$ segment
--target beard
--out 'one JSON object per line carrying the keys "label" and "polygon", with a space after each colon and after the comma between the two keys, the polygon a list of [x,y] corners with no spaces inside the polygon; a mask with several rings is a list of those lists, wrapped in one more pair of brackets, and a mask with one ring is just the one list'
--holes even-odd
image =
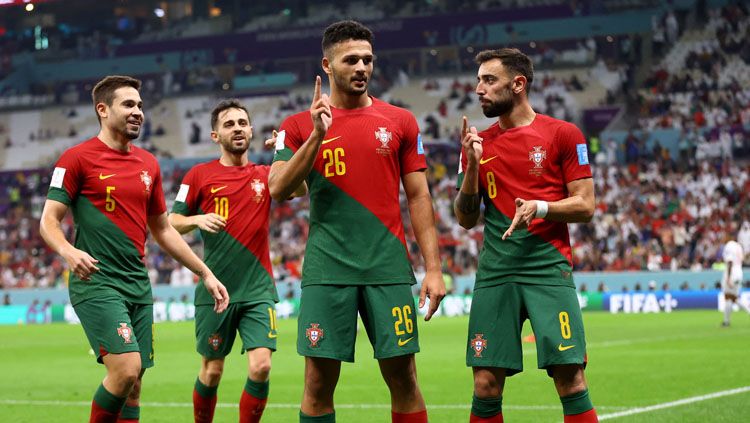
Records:
{"label": "beard", "polygon": [[243,154],[248,150],[249,146],[249,140],[246,139],[246,142],[241,146],[236,146],[233,139],[234,135],[226,138],[220,139],[220,142],[224,150],[232,154]]}
{"label": "beard", "polygon": [[510,82],[503,90],[502,94],[498,100],[487,103],[483,103],[482,106],[483,113],[486,117],[491,118],[497,117],[508,114],[512,110],[514,105]]}
{"label": "beard", "polygon": [[126,138],[130,140],[134,140],[138,138],[142,127],[142,123],[138,125],[137,129],[130,129],[129,124],[126,122],[125,126],[122,132],[125,137]]}
{"label": "beard", "polygon": [[[333,67],[331,68],[334,79],[334,82],[337,88],[345,93],[349,95],[361,95],[367,92],[368,83],[368,79],[365,75],[359,76],[355,76],[347,78],[346,76],[337,73]],[[355,81],[364,81],[364,86],[361,88],[357,88],[351,85]]]}

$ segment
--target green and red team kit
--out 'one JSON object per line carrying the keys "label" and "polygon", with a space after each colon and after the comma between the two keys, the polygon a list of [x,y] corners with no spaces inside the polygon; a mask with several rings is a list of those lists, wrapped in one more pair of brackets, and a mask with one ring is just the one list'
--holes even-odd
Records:
{"label": "green and red team kit", "polygon": [[98,361],[104,354],[140,351],[144,367],[153,366],[152,298],[150,281],[143,261],[148,216],[160,215],[166,211],[158,161],[145,150],[132,146],[125,152],[112,149],[95,137],[66,151],[56,163],[47,197],[71,207],[76,227],[75,247],[86,252],[96,260],[99,270],[91,275],[88,281],[81,280],[71,271],[69,282],[70,299],[80,319],[92,348],[98,352]]}
{"label": "green and red team kit", "polygon": [[[408,257],[398,198],[401,176],[427,168],[416,119],[408,112],[373,98],[373,106],[352,110],[333,109],[334,124],[327,133],[307,181],[310,192],[310,229],[303,270],[303,285],[412,285],[415,281]],[[571,255],[567,224],[536,219],[528,230],[518,230],[506,242],[500,239],[515,213],[515,197],[555,201],[566,197],[565,183],[591,176],[583,135],[572,125],[539,114],[530,126],[502,131],[496,123],[480,134],[484,139],[479,176],[485,207],[485,239],[475,288],[498,286],[508,282],[573,289]],[[119,297],[136,306],[152,304],[149,280],[143,261],[147,217],[165,212],[159,167],[154,157],[135,146],[125,153],[112,150],[95,137],[65,152],[56,165],[47,197],[71,206],[76,224],[76,247],[97,258],[99,270],[87,282],[70,275],[70,296],[74,307],[91,298]],[[197,166],[187,174],[176,199],[174,211],[183,214],[214,212],[227,218],[227,227],[217,235],[203,232],[207,263],[229,290],[232,302],[278,302],[268,252],[268,222],[270,199],[267,188],[268,166],[225,167],[215,161]],[[555,336],[540,336],[560,351],[586,352],[579,309],[570,304],[554,315]],[[293,115],[281,124],[286,146],[276,152],[275,160],[289,160],[313,130],[308,112]],[[390,319],[386,329],[394,334],[400,348],[417,335],[413,304],[405,302],[384,310]],[[126,346],[139,344],[128,316],[118,312],[107,329]],[[310,348],[320,348],[328,330],[321,322],[311,321],[299,325]],[[469,352],[478,358],[490,347],[489,330],[469,335]],[[102,350],[120,353],[107,334],[91,344]],[[197,286],[195,305],[209,305],[214,302],[202,285]],[[151,341],[151,328],[136,328],[135,332]],[[275,332],[275,315],[269,307],[270,326]],[[331,304],[319,304],[320,313],[333,309]],[[579,348],[570,348],[559,340],[579,343]],[[533,313],[525,303],[524,312]]]}
{"label": "green and red team kit", "polygon": [[243,341],[243,351],[250,348],[265,347],[276,350],[276,314],[274,305],[278,300],[269,254],[269,220],[271,199],[267,186],[270,167],[249,163],[243,166],[223,166],[218,159],[193,167],[184,177],[173,206],[172,212],[188,216],[199,214],[215,213],[226,219],[226,225],[222,231],[215,233],[200,230],[204,243],[204,261],[226,288],[230,296],[230,307],[220,316],[213,311],[214,300],[202,283],[197,285],[195,294],[196,316],[196,334],[199,352],[206,357],[223,357],[230,353],[238,327]]}
{"label": "green and red team kit", "polygon": [[[503,242],[502,236],[509,226],[515,213],[515,198],[553,202],[568,198],[567,183],[592,176],[585,139],[580,131],[572,124],[537,113],[531,125],[504,130],[496,123],[481,132],[483,152],[479,164],[479,182],[485,217],[484,241],[476,277],[475,293],[471,311],[466,365],[508,368],[511,374],[522,370],[520,327],[526,318],[531,319],[535,333],[540,369],[555,364],[585,363],[585,341],[581,314],[572,277],[572,257],[567,223],[535,218],[527,229],[517,230]],[[457,187],[460,189],[468,159],[462,154]]]}

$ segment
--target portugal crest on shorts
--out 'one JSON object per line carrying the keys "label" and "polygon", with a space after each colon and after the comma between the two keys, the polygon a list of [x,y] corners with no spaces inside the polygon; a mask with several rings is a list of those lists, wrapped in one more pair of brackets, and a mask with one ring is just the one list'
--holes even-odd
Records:
{"label": "portugal crest on shorts", "polygon": [[310,347],[318,347],[318,343],[324,336],[324,329],[320,328],[318,323],[311,323],[309,328],[306,329],[306,336],[310,343]]}
{"label": "portugal crest on shorts", "polygon": [[127,323],[122,323],[121,321],[119,329],[117,327],[117,332],[119,336],[123,338],[125,344],[129,344],[132,343],[132,329],[127,326]]}
{"label": "portugal crest on shorts", "polygon": [[219,348],[223,340],[222,339],[217,333],[215,333],[208,338],[208,343],[214,351],[218,351]]}
{"label": "portugal crest on shorts", "polygon": [[529,173],[534,175],[539,176],[544,172],[544,167],[543,169],[542,163],[546,158],[546,151],[540,146],[534,146],[532,150],[529,153],[529,160],[533,162],[534,166],[529,171]]}
{"label": "portugal crest on shorts", "polygon": [[379,130],[375,132],[375,137],[381,144],[381,146],[376,148],[377,153],[382,155],[387,156],[391,154],[391,150],[387,144],[392,140],[392,133],[386,130],[388,128],[382,127],[378,127]]}
{"label": "portugal crest on shorts", "polygon": [[144,183],[145,187],[145,191],[146,193],[150,193],[150,188],[152,184],[152,179],[150,175],[149,176],[148,171],[145,170],[141,172],[140,177],[141,181]]}
{"label": "portugal crest on shorts", "polygon": [[474,351],[474,357],[482,357],[482,351],[486,348],[487,344],[487,340],[483,338],[483,334],[475,334],[475,338],[471,340],[471,347]]}
{"label": "portugal crest on shorts", "polygon": [[258,179],[252,179],[254,180],[250,183],[251,187],[255,193],[255,195],[254,199],[257,204],[263,200],[263,193],[265,189],[265,184]]}

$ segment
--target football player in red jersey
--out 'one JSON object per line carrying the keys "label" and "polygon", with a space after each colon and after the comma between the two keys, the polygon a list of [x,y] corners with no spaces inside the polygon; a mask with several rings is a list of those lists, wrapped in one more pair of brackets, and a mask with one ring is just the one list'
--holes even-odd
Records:
{"label": "football player in red jersey", "polygon": [[484,201],[485,229],[470,316],[466,362],[474,371],[474,392],[470,422],[502,422],[502,394],[506,377],[522,371],[521,326],[528,317],[534,329],[539,368],[544,368],[553,379],[562,403],[565,423],[589,423],[597,421],[584,376],[586,360],[585,340],[582,318],[572,277],[572,258],[567,223],[591,221],[594,211],[594,190],[586,143],[582,133],[572,124],[536,113],[528,102],[528,88],[533,79],[533,67],[529,58],[518,49],[505,49],[481,51],[476,58],[479,65],[477,91],[485,117],[498,117],[496,123],[480,133],[464,119],[462,135],[462,155],[457,196],[454,208],[460,224],[467,229],[476,226],[480,212],[480,202]]}
{"label": "football player in red jersey", "polygon": [[425,320],[430,319],[445,294],[439,259],[433,209],[424,171],[427,166],[416,120],[411,113],[368,95],[368,83],[373,70],[372,32],[354,20],[331,24],[324,32],[322,67],[329,79],[330,96],[321,93],[321,79],[317,78],[311,110],[291,116],[282,123],[279,144],[269,178],[271,196],[284,200],[305,179],[310,191],[310,233],[306,248],[303,271],[297,349],[305,358],[305,383],[299,422],[334,422],[335,418],[333,398],[343,360],[353,362],[358,313],[363,322],[391,396],[392,422],[427,422],[426,407],[417,382],[414,354],[419,351],[415,308],[410,286],[416,282],[409,260],[400,212],[399,191],[402,181],[409,206],[412,225],[424,259],[426,275],[422,283],[419,306],[423,306],[426,297],[431,298]]}
{"label": "football player in red jersey", "polygon": [[[142,377],[146,368],[153,366],[153,312],[151,286],[143,260],[147,229],[165,251],[202,278],[213,300],[216,313],[225,310],[229,300],[226,289],[168,222],[158,162],[150,153],[133,145],[132,141],[138,138],[144,118],[143,105],[139,92],[140,80],[125,76],[108,76],[96,84],[92,92],[93,103],[102,128],[98,135],[67,150],[56,163],[40,223],[41,235],[50,247],[65,259],[71,271],[69,283],[70,299],[99,362],[106,366],[107,374],[93,398],[90,422],[137,422],[140,415],[139,397]],[[74,246],[66,240],[60,224],[69,207],[72,211],[77,229]]]}
{"label": "football player in red jersey", "polygon": [[[211,297],[202,285],[197,285],[195,298],[196,310],[195,315],[197,350],[202,357],[202,363],[193,394],[194,418],[196,423],[212,422],[217,398],[216,394],[223,372],[225,358],[231,351],[238,331],[248,358],[248,375],[239,405],[241,423],[254,423],[260,421],[268,398],[272,351],[276,349],[276,318],[275,305],[278,301],[269,252],[269,219],[271,199],[267,187],[269,167],[250,162],[247,153],[252,133],[250,117],[246,108],[237,100],[224,100],[215,107],[211,114],[212,139],[220,148],[221,155],[219,159],[196,165],[185,175],[169,218],[171,224],[182,234],[198,228],[204,241],[204,257],[209,268],[224,281],[231,298],[227,311],[219,316],[211,308]],[[294,196],[305,195],[307,186],[303,182]]]}

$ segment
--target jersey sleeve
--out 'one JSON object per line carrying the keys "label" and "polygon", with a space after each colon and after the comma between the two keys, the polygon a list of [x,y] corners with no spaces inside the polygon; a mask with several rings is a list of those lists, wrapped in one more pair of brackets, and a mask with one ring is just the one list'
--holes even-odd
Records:
{"label": "jersey sleeve", "polygon": [[587,145],[584,137],[582,133],[578,128],[571,124],[566,124],[559,129],[558,136],[558,143],[560,150],[560,156],[562,171],[565,184],[579,179],[592,177],[591,169],[588,157]]}
{"label": "jersey sleeve", "polygon": [[77,155],[68,149],[60,158],[55,165],[51,179],[49,188],[47,198],[53,200],[58,201],[68,206],[75,200],[82,186],[83,173]]}
{"label": "jersey sleeve", "polygon": [[163,214],[167,210],[164,195],[162,184],[162,180],[160,168],[157,163],[155,167],[156,171],[153,183],[153,188],[149,200],[147,215],[151,216]]}
{"label": "jersey sleeve", "polygon": [[280,161],[288,161],[301,146],[307,137],[303,138],[300,129],[293,115],[284,120],[277,135],[277,144],[275,148],[275,152],[273,162]]}
{"label": "jersey sleeve", "polygon": [[401,168],[401,174],[405,175],[412,172],[425,170],[427,166],[422,139],[417,122],[413,115],[409,113],[404,119],[403,125],[404,127],[404,139],[400,146],[399,157]]}
{"label": "jersey sleeve", "polygon": [[195,215],[199,200],[199,187],[197,184],[196,172],[195,168],[191,168],[183,178],[172,208],[171,212],[187,216]]}

